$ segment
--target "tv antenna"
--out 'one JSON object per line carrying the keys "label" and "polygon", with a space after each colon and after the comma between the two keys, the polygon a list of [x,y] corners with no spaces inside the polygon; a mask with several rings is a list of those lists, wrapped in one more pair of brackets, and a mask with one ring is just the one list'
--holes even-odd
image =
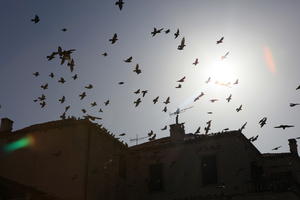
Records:
{"label": "tv antenna", "polygon": [[142,137],[138,137],[138,135],[136,135],[136,138],[133,138],[128,141],[132,142],[136,142],[136,146],[137,145],[139,140],[145,139],[149,137],[149,136]]}
{"label": "tv antenna", "polygon": [[180,113],[184,112],[189,109],[193,107],[194,106],[189,106],[191,107],[183,108],[184,109],[177,108],[175,112],[169,114],[169,116],[177,115],[176,116],[176,124],[178,124],[178,120],[179,114],[182,114]]}

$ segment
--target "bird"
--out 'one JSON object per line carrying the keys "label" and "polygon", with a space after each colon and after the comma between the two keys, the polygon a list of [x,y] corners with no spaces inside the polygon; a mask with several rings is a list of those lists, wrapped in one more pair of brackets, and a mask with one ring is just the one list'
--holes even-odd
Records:
{"label": "bird", "polygon": [[76,80],[78,77],[78,75],[76,74],[72,76],[73,80]]}
{"label": "bird", "polygon": [[195,103],[198,99],[199,100],[200,97],[204,96],[204,93],[202,92],[201,91],[200,95],[198,95],[194,100]]}
{"label": "bird", "polygon": [[56,56],[58,53],[58,52],[52,52],[51,55],[50,55],[46,57],[48,60],[49,61],[55,58],[55,54]]}
{"label": "bird", "polygon": [[68,62],[67,66],[71,67],[70,68],[70,71],[73,72],[74,70],[75,63],[73,59],[72,59]]}
{"label": "bird", "polygon": [[261,127],[262,128],[266,123],[267,119],[268,118],[264,117],[259,121],[259,123]]}
{"label": "bird", "polygon": [[292,107],[297,106],[295,105],[300,105],[299,103],[290,103],[289,106]]}
{"label": "bird", "polygon": [[82,112],[85,113],[86,113],[86,110],[85,109],[81,109]]}
{"label": "bird", "polygon": [[238,79],[232,84],[238,84],[239,83],[239,79]]}
{"label": "bird", "polygon": [[94,87],[92,86],[94,85],[90,84],[84,87],[87,89],[92,89]]}
{"label": "bird", "polygon": [[280,146],[278,146],[272,149],[273,150],[277,150],[282,147]]}
{"label": "bird", "polygon": [[296,89],[296,90],[300,89],[300,84]]}
{"label": "bird", "polygon": [[167,125],[165,126],[161,129],[162,131],[167,129]]}
{"label": "bird", "polygon": [[63,112],[67,112],[70,108],[70,105],[69,105],[65,107],[65,111]]}
{"label": "bird", "polygon": [[200,125],[194,133],[195,134],[201,133],[200,132],[201,126],[200,128]]}
{"label": "bird", "polygon": [[133,93],[138,94],[140,93],[140,89],[137,90]]}
{"label": "bird", "polygon": [[136,64],[135,69],[132,71],[137,73],[135,74],[140,74],[141,72],[140,67],[139,69],[139,64]]}
{"label": "bird", "polygon": [[219,100],[217,99],[211,99],[209,100],[213,103]]}
{"label": "bird", "polygon": [[143,90],[145,91],[141,91],[143,98],[145,96],[148,91],[149,90]]}
{"label": "bird", "polygon": [[125,83],[122,81],[117,83],[120,85],[123,85]]}
{"label": "bird", "polygon": [[192,64],[196,66],[199,62],[198,63],[198,58],[196,58],[194,62]]}
{"label": "bird", "polygon": [[62,77],[57,81],[63,84],[66,82],[64,78]]}
{"label": "bird", "polygon": [[36,24],[37,23],[41,20],[40,19],[38,15],[34,15],[36,16],[32,19],[30,20]]}
{"label": "bird", "polygon": [[148,137],[152,137],[150,136],[154,135],[154,133],[152,129],[148,134]]}
{"label": "bird", "polygon": [[62,96],[61,100],[60,98],[59,101],[61,104],[65,102],[65,96]]}
{"label": "bird", "polygon": [[66,32],[68,30],[66,28],[62,28],[61,31]]}
{"label": "bird", "polygon": [[102,53],[103,56],[107,56],[108,55],[107,52]]}
{"label": "bird", "polygon": [[49,75],[49,77],[54,78],[54,74],[51,72]]}
{"label": "bird", "polygon": [[290,128],[295,126],[293,125],[280,125],[278,126],[273,127],[276,128],[282,128],[284,131],[286,128]]}
{"label": "bird", "polygon": [[150,138],[147,140],[151,141],[155,140],[156,136],[156,134],[155,134]]}
{"label": "bird", "polygon": [[176,29],[178,30],[174,33],[175,39],[179,36],[179,29]]}
{"label": "bird", "polygon": [[158,102],[159,96],[157,96],[154,100],[153,98],[153,103],[156,104]]}
{"label": "bird", "polygon": [[223,42],[224,37],[222,37],[218,40],[217,40],[216,44],[224,43]]}
{"label": "bird", "polygon": [[38,100],[41,101],[47,100],[46,99],[46,97],[43,93],[39,98],[38,96]]}
{"label": "bird", "polygon": [[253,136],[248,139],[250,142],[253,142],[257,140],[259,135],[255,135],[257,136]]}
{"label": "bird", "polygon": [[162,111],[164,112],[167,112],[167,108],[166,105]]}
{"label": "bird", "polygon": [[245,122],[239,130],[242,131],[244,128],[245,130],[245,128],[247,124],[247,122]]}
{"label": "bird", "polygon": [[181,41],[180,46],[179,44],[177,49],[180,50],[184,50],[182,49],[186,46],[185,43],[185,38],[183,37]]}
{"label": "bird", "polygon": [[131,55],[130,57],[124,60],[124,62],[129,63],[131,62],[133,57]]}
{"label": "bird", "polygon": [[160,32],[164,29],[163,28],[159,29],[156,29],[154,26],[154,29],[151,33],[153,38],[156,34],[160,33],[162,33]]}
{"label": "bird", "polygon": [[124,0],[119,0],[115,2],[115,5],[118,6],[120,10],[122,10],[124,2],[122,1]]}
{"label": "bird", "polygon": [[110,44],[113,44],[118,40],[117,35],[117,33],[115,33],[111,39],[108,40],[112,43]]}
{"label": "bird", "polygon": [[237,113],[238,112],[242,110],[242,103],[238,108],[236,108]]}
{"label": "bird", "polygon": [[92,102],[91,105],[91,107],[93,107],[97,106],[97,103],[96,102]]}
{"label": "bird", "polygon": [[32,74],[36,77],[40,75],[39,72],[35,72]]}
{"label": "bird", "polygon": [[174,88],[181,88],[183,86],[181,84],[177,84],[179,85]]}
{"label": "bird", "polygon": [[139,97],[135,102],[134,100],[135,107],[136,107],[141,103],[141,99]]}
{"label": "bird", "polygon": [[44,84],[46,85],[41,85],[41,88],[45,90],[48,89],[48,83]]}
{"label": "bird", "polygon": [[66,113],[64,111],[62,115],[60,115],[60,117],[62,120],[66,119]]}
{"label": "bird", "polygon": [[104,102],[105,106],[106,106],[111,102],[108,100]]}
{"label": "bird", "polygon": [[46,103],[47,102],[43,101],[40,103],[41,107],[41,108],[45,107]]}
{"label": "bird", "polygon": [[232,98],[232,94],[231,94],[226,98],[227,102],[230,102]]}
{"label": "bird", "polygon": [[205,132],[205,134],[209,134],[208,133],[210,129],[210,125],[208,125],[208,126],[204,128]]}
{"label": "bird", "polygon": [[83,93],[79,95],[80,99],[81,100],[86,97],[86,93],[84,91]]}
{"label": "bird", "polygon": [[226,54],[221,57],[222,60],[226,58],[227,58],[227,57],[229,53],[229,50]]}
{"label": "bird", "polygon": [[167,29],[165,32],[165,34],[168,34],[170,31],[170,29]]}
{"label": "bird", "polygon": [[170,97],[166,97],[168,98],[162,103],[166,104],[166,105],[170,103]]}
{"label": "bird", "polygon": [[123,133],[119,134],[119,136],[125,136],[126,134],[127,133]]}
{"label": "bird", "polygon": [[184,81],[186,77],[184,75],[184,77],[176,81],[179,82],[184,82]]}
{"label": "bird", "polygon": [[98,112],[102,112],[104,111],[100,108]]}
{"label": "bird", "polygon": [[207,112],[207,114],[213,114],[213,112]]}
{"label": "bird", "polygon": [[205,83],[209,83],[211,79],[211,77],[209,77],[205,82]]}

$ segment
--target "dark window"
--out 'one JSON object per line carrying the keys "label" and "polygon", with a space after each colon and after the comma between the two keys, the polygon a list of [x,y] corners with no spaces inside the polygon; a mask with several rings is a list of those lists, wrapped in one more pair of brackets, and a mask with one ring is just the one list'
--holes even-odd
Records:
{"label": "dark window", "polygon": [[212,184],[216,184],[217,182],[217,170],[216,161],[216,157],[215,155],[212,155],[208,156],[204,156],[202,159],[202,165],[201,163],[202,171],[202,182],[204,186],[207,185]]}
{"label": "dark window", "polygon": [[160,162],[159,164],[154,164],[149,166],[149,173],[150,177],[149,182],[149,188],[150,192],[161,191],[163,190],[163,166]]}
{"label": "dark window", "polygon": [[126,179],[126,173],[127,169],[125,156],[123,155],[122,154],[119,158],[119,176],[122,178]]}

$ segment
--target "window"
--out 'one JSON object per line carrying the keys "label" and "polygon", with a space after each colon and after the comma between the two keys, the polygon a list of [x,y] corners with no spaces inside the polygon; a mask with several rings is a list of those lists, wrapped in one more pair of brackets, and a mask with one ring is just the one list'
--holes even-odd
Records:
{"label": "window", "polygon": [[210,155],[208,156],[204,156],[202,159],[201,167],[202,169],[202,182],[203,186],[211,184],[217,184],[217,171],[216,160],[216,156],[214,155]]}
{"label": "window", "polygon": [[149,174],[150,178],[149,183],[149,191],[151,192],[162,191],[163,189],[163,165],[160,163],[156,164],[153,164],[149,166]]}

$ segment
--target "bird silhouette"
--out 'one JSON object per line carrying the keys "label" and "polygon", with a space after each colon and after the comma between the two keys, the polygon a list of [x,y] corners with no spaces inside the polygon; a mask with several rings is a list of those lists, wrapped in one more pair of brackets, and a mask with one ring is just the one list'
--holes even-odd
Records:
{"label": "bird silhouette", "polygon": [[108,55],[107,52],[105,52],[103,53],[101,54],[106,57]]}
{"label": "bird silhouette", "polygon": [[179,82],[184,82],[186,77],[184,75],[184,77],[176,81]]}
{"label": "bird silhouette", "polygon": [[78,77],[78,75],[76,74],[72,76],[73,80],[76,80]]}
{"label": "bird silhouette", "polygon": [[133,93],[138,94],[140,93],[140,89],[137,90]]}
{"label": "bird silhouette", "polygon": [[226,98],[227,102],[230,102],[232,98],[232,94],[231,94]]}
{"label": "bird silhouette", "polygon": [[277,150],[282,147],[280,146],[278,146],[272,149],[273,150]]}
{"label": "bird silhouette", "polygon": [[300,84],[296,89],[296,90],[300,89]]}
{"label": "bird silhouette", "polygon": [[178,30],[174,33],[175,39],[179,36],[179,29],[176,29]]}
{"label": "bird silhouette", "polygon": [[163,28],[159,29],[156,29],[154,26],[154,29],[151,33],[153,38],[156,34],[160,33],[162,33],[160,32],[164,29]]}
{"label": "bird silhouette", "polygon": [[125,136],[126,134],[127,133],[123,133],[119,134],[119,136]]}
{"label": "bird silhouette", "polygon": [[205,83],[209,83],[211,79],[211,77],[209,77],[205,82]]}
{"label": "bird silhouette", "polygon": [[47,83],[43,85],[41,85],[41,88],[45,90],[48,89],[48,83]]}
{"label": "bird silhouette", "polygon": [[58,52],[52,52],[51,55],[50,55],[46,57],[48,60],[49,61],[55,58],[55,54],[56,56],[58,53]]}
{"label": "bird silhouette", "polygon": [[289,106],[292,107],[299,105],[300,105],[299,103],[290,103]]}
{"label": "bird silhouette", "polygon": [[241,131],[244,130],[247,124],[247,122],[245,122],[239,130]]}
{"label": "bird silhouette", "polygon": [[40,104],[42,109],[43,108],[44,108],[46,104],[45,100],[44,102],[43,100]]}
{"label": "bird silhouette", "polygon": [[262,128],[266,123],[267,119],[268,118],[264,117],[259,121],[259,123],[261,127]]}
{"label": "bird silhouette", "polygon": [[109,105],[110,101],[108,100],[104,102],[105,106]]}
{"label": "bird silhouette", "polygon": [[70,105],[69,105],[65,107],[65,111],[63,112],[67,112],[70,108]]}
{"label": "bird silhouette", "polygon": [[73,59],[72,59],[68,62],[67,66],[71,67],[70,68],[70,71],[73,72],[74,70],[75,63]]}
{"label": "bird silhouette", "polygon": [[39,72],[35,72],[32,74],[36,77],[40,75]]}
{"label": "bird silhouette", "polygon": [[38,15],[34,15],[36,16],[32,19],[30,20],[36,24],[37,23],[41,20],[40,19]]}
{"label": "bird silhouette", "polygon": [[180,50],[184,50],[182,49],[186,46],[185,43],[185,38],[183,37],[181,41],[180,46],[179,44],[177,49]]}
{"label": "bird silhouette", "polygon": [[97,103],[96,102],[92,102],[91,105],[91,107],[93,107],[97,106]]}
{"label": "bird silhouette", "polygon": [[87,89],[92,89],[94,87],[92,86],[94,85],[90,84],[84,87]]}
{"label": "bird silhouette", "polygon": [[170,29],[167,29],[165,32],[165,34],[168,34],[170,31]]}
{"label": "bird silhouette", "polygon": [[141,99],[139,97],[135,102],[134,100],[135,107],[136,107],[141,103]]}
{"label": "bird silhouette", "polygon": [[137,73],[135,74],[140,74],[141,72],[140,67],[139,69],[139,64],[136,64],[135,69],[132,71]]}
{"label": "bird silhouette", "polygon": [[61,31],[66,32],[68,30],[66,28],[62,28]]}
{"label": "bird silhouette", "polygon": [[46,97],[43,93],[39,98],[38,96],[38,100],[41,101],[47,100],[46,99]]}
{"label": "bird silhouette", "polygon": [[232,84],[238,84],[239,83],[239,79],[238,79]]}
{"label": "bird silhouette", "polygon": [[181,84],[177,84],[179,85],[174,88],[181,88],[183,86]]}
{"label": "bird silhouette", "polygon": [[167,112],[167,107],[166,105],[162,111],[164,112]]}
{"label": "bird silhouette", "polygon": [[200,132],[201,126],[200,128],[200,125],[194,133],[195,134],[201,133]]}
{"label": "bird silhouette", "polygon": [[226,54],[221,57],[222,60],[226,58],[227,58],[227,57],[229,53],[229,50]]}
{"label": "bird silhouette", "polygon": [[217,44],[223,43],[223,41],[224,37],[220,38],[216,43]]}
{"label": "bird silhouette", "polygon": [[284,131],[286,128],[290,128],[295,126],[293,125],[280,125],[278,126],[273,127],[276,128],[282,128]]}
{"label": "bird silhouette", "polygon": [[213,114],[213,112],[207,112],[207,114]]}
{"label": "bird silhouette", "polygon": [[80,110],[84,113],[88,112],[84,109],[82,109]]}
{"label": "bird silhouette", "polygon": [[198,99],[199,100],[200,97],[204,96],[204,93],[202,92],[201,91],[200,95],[198,95],[194,100],[195,103]]}
{"label": "bird silhouette", "polygon": [[220,99],[211,99],[209,100],[213,103],[219,100]]}
{"label": "bird silhouette", "polygon": [[60,83],[64,84],[66,82],[64,78],[62,77],[57,81]]}
{"label": "bird silhouette", "polygon": [[198,58],[196,58],[194,62],[192,64],[196,66],[199,62],[198,63]]}
{"label": "bird silhouette", "polygon": [[154,100],[153,98],[153,103],[156,104],[158,102],[159,96],[157,96]]}
{"label": "bird silhouette", "polygon": [[98,112],[102,112],[104,111],[100,108]]}
{"label": "bird silhouette", "polygon": [[81,100],[86,97],[86,92],[84,92],[79,95],[80,99]]}
{"label": "bird silhouette", "polygon": [[117,33],[115,33],[111,39],[108,40],[112,43],[110,44],[113,44],[118,40],[117,35]]}
{"label": "bird silhouette", "polygon": [[145,91],[141,91],[143,98],[145,96],[148,91],[149,90],[143,90]]}
{"label": "bird silhouette", "polygon": [[132,62],[132,58],[133,58],[131,55],[130,57],[124,60],[124,62],[128,63]]}
{"label": "bird silhouette", "polygon": [[163,131],[167,129],[167,125],[165,126],[161,129]]}
{"label": "bird silhouette", "polygon": [[152,129],[148,134],[148,137],[152,137],[150,136],[154,135],[154,133]]}
{"label": "bird silhouette", "polygon": [[123,85],[125,83],[122,81],[117,83],[120,85]]}
{"label": "bird silhouette", "polygon": [[90,115],[85,115],[84,118],[87,119],[92,120],[90,121],[95,121],[97,119],[98,120],[102,120],[102,118]]}
{"label": "bird silhouette", "polygon": [[54,73],[51,72],[49,75],[49,77],[54,78]]}
{"label": "bird silhouette", "polygon": [[66,112],[63,112],[61,116],[60,114],[60,117],[62,120],[66,119]]}
{"label": "bird silhouette", "polygon": [[170,97],[166,97],[168,98],[162,103],[166,104],[166,105],[170,103]]}
{"label": "bird silhouette", "polygon": [[115,5],[118,6],[120,10],[122,10],[124,2],[122,1],[124,0],[119,0],[115,2]]}
{"label": "bird silhouette", "polygon": [[61,96],[63,97],[59,99],[59,101],[61,104],[65,102],[65,96]]}
{"label": "bird silhouette", "polygon": [[257,136],[253,136],[248,139],[250,142],[253,142],[257,140],[259,136],[260,135],[255,135]]}
{"label": "bird silhouette", "polygon": [[236,109],[237,113],[238,112],[242,110],[242,105],[241,105],[237,108]]}

